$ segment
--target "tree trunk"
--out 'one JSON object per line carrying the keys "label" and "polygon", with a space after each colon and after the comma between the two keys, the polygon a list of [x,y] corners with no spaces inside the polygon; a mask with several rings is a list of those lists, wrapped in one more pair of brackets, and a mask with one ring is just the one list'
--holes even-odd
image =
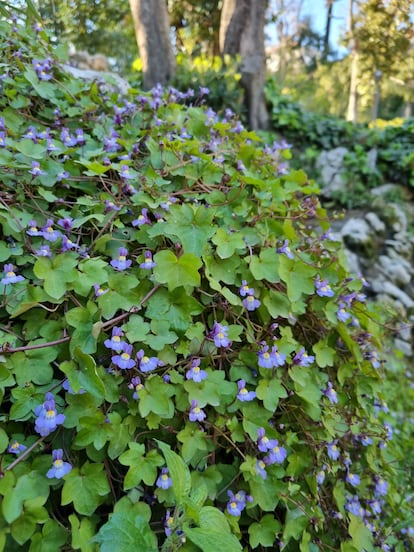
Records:
{"label": "tree trunk", "polygon": [[333,7],[334,0],[327,0],[327,14],[323,44],[322,60],[326,62],[329,52],[329,45],[331,26]]}
{"label": "tree trunk", "polygon": [[129,0],[133,19],[137,43],[143,67],[143,89],[148,90],[158,84],[165,85],[173,78],[175,71],[175,58],[173,53],[170,35],[170,28],[167,7],[165,0]]}
{"label": "tree trunk", "polygon": [[349,7],[349,21],[348,25],[351,38],[351,69],[350,86],[348,103],[347,114],[346,118],[348,121],[357,122],[358,108],[358,51],[357,43],[355,38],[354,27],[355,24],[353,12],[354,0],[350,0]]}
{"label": "tree trunk", "polygon": [[249,126],[253,130],[268,129],[269,120],[264,93],[264,87],[266,76],[266,62],[264,44],[265,13],[267,5],[267,0],[224,0],[221,17],[219,38],[221,55],[240,55],[240,61],[241,83],[244,89],[245,103],[247,109]]}

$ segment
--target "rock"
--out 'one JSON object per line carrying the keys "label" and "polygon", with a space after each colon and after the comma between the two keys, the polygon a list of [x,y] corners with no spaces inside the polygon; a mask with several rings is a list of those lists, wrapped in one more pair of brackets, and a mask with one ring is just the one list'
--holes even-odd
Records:
{"label": "rock", "polygon": [[103,84],[103,86],[107,86],[109,90],[115,90],[125,95],[131,87],[127,81],[115,73],[98,71],[86,69],[77,68],[67,64],[63,64],[63,69],[73,75],[74,77],[89,81],[96,81]]}
{"label": "rock", "polygon": [[316,167],[320,174],[320,182],[323,195],[330,198],[334,192],[345,191],[346,182],[343,175],[344,173],[344,157],[349,151],[343,147],[339,147],[332,150],[322,152],[316,162]]}
{"label": "rock", "polygon": [[394,342],[395,348],[399,351],[405,356],[410,357],[412,357],[413,350],[411,345],[409,342],[396,338],[395,337]]}
{"label": "rock", "polygon": [[381,255],[378,257],[379,269],[384,273],[385,273],[392,282],[398,285],[403,286],[407,285],[411,280],[412,274],[413,272],[410,263],[406,260],[399,256],[394,258],[385,255]]}
{"label": "rock", "polygon": [[373,212],[370,212],[365,215],[365,218],[369,224],[376,232],[380,234],[384,234],[386,229],[386,226],[384,222],[379,218],[377,214]]}
{"label": "rock", "polygon": [[370,282],[372,287],[373,291],[379,294],[384,294],[400,302],[402,306],[406,309],[412,309],[414,306],[414,301],[410,298],[408,294],[406,293],[397,286],[391,282],[380,279],[375,279]]}
{"label": "rock", "polygon": [[376,168],[376,164],[378,153],[376,148],[373,148],[368,152],[367,157],[367,165],[369,169],[371,172],[375,172]]}
{"label": "rock", "polygon": [[367,222],[362,218],[355,218],[353,217],[348,219],[342,228],[341,235],[345,243],[353,248],[362,246],[366,246],[372,243],[372,230]]}

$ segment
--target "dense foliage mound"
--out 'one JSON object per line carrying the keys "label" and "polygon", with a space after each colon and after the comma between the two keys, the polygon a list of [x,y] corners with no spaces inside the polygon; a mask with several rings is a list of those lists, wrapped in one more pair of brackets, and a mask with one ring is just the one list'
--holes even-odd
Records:
{"label": "dense foliage mound", "polygon": [[171,551],[276,549],[310,551],[404,550],[408,530],[404,521],[404,498],[393,484],[395,457],[383,398],[379,327],[366,305],[362,281],[348,276],[342,251],[329,234],[329,222],[315,195],[318,190],[302,171],[289,171],[283,162],[290,154],[283,143],[263,148],[256,134],[247,132],[230,113],[220,121],[212,110],[190,105],[202,101],[198,93],[155,90],[146,96],[133,89],[128,98],[119,96],[111,85],[76,81],[62,70],[43,30],[0,23],[3,64],[0,130],[1,189],[0,193],[1,259],[0,361],[2,477],[0,481],[0,550],[52,551],[61,550]]}

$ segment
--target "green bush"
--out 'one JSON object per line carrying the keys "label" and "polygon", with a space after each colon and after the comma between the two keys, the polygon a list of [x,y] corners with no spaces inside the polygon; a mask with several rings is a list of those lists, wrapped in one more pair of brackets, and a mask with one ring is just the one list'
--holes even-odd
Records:
{"label": "green bush", "polygon": [[0,259],[4,266],[0,287],[0,385],[2,401],[0,507],[0,550],[54,551],[203,551],[255,549],[370,551],[409,547],[409,502],[400,486],[399,453],[384,424],[383,369],[379,351],[384,337],[375,315],[366,305],[362,282],[348,276],[343,251],[329,236],[329,222],[315,195],[316,188],[303,171],[284,170],[285,146],[263,147],[257,136],[244,130],[236,119],[219,120],[212,110],[181,105],[195,98],[172,89],[122,97],[110,85],[77,81],[63,71],[42,30],[18,27],[0,22],[3,67],[0,129],[2,184],[0,196]]}

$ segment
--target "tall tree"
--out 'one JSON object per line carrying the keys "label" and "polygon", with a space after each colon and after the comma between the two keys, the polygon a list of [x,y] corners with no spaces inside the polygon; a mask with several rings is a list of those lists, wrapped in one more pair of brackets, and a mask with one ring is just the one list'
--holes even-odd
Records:
{"label": "tall tree", "polygon": [[407,53],[410,46],[410,38],[413,33],[414,26],[411,17],[413,6],[413,0],[350,0],[350,8],[349,41],[351,48],[351,83],[347,119],[355,121],[357,116],[358,90],[358,81],[362,78],[371,80],[373,91],[373,102],[379,102],[380,80],[374,76],[381,74],[383,78],[388,78],[396,74],[402,65],[407,63]]}
{"label": "tall tree", "polygon": [[333,10],[334,0],[327,0],[327,14],[326,19],[324,36],[323,43],[323,47],[322,60],[326,62],[329,52],[329,45],[331,28],[331,24],[333,16]]}
{"label": "tall tree", "polygon": [[248,113],[249,128],[255,130],[268,128],[269,119],[264,94],[264,87],[266,76],[266,63],[264,41],[265,14],[268,0],[224,0],[222,9],[219,38],[221,55],[240,56],[241,83],[243,87],[245,96],[245,103]]}
{"label": "tall tree", "polygon": [[143,88],[147,90],[150,89],[158,83],[165,85],[173,78],[175,71],[175,59],[171,43],[169,17],[165,0],[129,0],[134,23],[136,38],[142,62],[143,72]]}

